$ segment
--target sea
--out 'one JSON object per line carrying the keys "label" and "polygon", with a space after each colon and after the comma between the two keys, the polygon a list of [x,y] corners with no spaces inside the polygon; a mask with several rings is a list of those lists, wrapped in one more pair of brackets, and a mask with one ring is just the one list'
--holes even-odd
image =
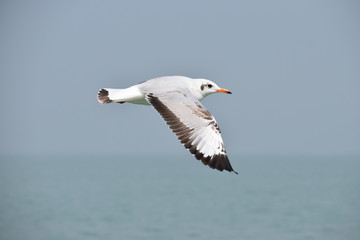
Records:
{"label": "sea", "polygon": [[360,240],[360,157],[345,156],[230,156],[233,167],[239,174],[213,170],[184,153],[184,156],[145,156],[141,155],[121,156],[4,156],[0,157],[0,240],[123,240],[139,239],[154,240],[188,239],[267,240],[302,240],[306,239],[323,240]]}

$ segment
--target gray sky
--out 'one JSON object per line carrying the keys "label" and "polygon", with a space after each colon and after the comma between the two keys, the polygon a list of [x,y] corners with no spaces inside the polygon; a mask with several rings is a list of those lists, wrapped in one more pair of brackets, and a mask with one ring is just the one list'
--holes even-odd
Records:
{"label": "gray sky", "polygon": [[215,116],[221,127],[228,154],[305,154],[339,154],[360,155],[360,5],[358,1],[131,1],[26,1],[8,0],[0,2],[0,87],[1,127],[0,146],[1,154],[132,154],[181,154],[185,151],[154,109],[150,107],[127,104],[100,105],[96,99],[97,90],[102,87],[123,88],[151,78],[169,75],[182,75],[192,77],[207,78],[232,91],[232,95],[217,94],[209,97],[202,102]]}

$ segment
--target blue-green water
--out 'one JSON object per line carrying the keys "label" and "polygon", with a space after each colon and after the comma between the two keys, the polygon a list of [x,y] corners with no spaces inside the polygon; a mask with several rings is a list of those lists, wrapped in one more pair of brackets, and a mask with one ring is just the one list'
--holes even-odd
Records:
{"label": "blue-green water", "polygon": [[326,240],[337,239],[341,240],[360,239],[360,158],[327,158],[291,157],[287,158],[263,157],[231,157],[232,165],[239,175],[215,171],[190,158],[166,157],[19,157],[1,157],[0,165],[0,240],[25,239],[29,240],[104,239],[241,239],[252,240],[307,239]]}

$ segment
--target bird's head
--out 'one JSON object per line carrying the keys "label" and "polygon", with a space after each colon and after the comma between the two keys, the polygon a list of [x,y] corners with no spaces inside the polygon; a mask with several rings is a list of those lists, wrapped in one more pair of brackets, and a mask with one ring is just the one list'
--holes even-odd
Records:
{"label": "bird's head", "polygon": [[197,94],[195,94],[200,100],[205,97],[211,94],[219,92],[221,93],[232,94],[229,90],[222,88],[221,88],[215,83],[209,80],[205,79],[196,79],[196,83],[197,81],[195,92],[199,93]]}

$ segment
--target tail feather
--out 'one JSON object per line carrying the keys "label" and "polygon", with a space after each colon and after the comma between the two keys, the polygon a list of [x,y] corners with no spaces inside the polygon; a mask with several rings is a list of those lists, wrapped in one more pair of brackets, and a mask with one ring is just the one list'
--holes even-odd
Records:
{"label": "tail feather", "polygon": [[128,88],[124,89],[104,88],[100,89],[97,95],[97,98],[99,102],[103,104],[110,103],[123,103],[128,102],[136,104],[142,104],[149,105],[147,101],[145,100],[144,95],[142,92],[140,92],[137,86],[135,86]]}

